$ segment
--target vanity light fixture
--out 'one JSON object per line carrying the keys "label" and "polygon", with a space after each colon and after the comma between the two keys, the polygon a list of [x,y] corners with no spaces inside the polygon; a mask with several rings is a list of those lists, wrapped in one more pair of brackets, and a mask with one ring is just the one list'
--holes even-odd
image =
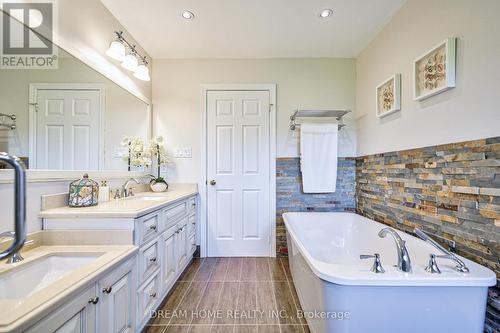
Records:
{"label": "vanity light fixture", "polygon": [[[122,62],[122,67],[133,72],[135,77],[141,80],[150,81],[149,68],[147,67],[148,63],[146,57],[140,55],[137,51],[136,46],[128,42],[123,36],[123,31],[115,31],[116,39],[111,43],[109,49],[105,52],[108,56],[114,59]],[[127,49],[129,49],[129,53],[127,55]]]}
{"label": "vanity light fixture", "polygon": [[134,76],[139,79],[143,81],[148,81],[152,80],[150,78],[149,69],[147,66],[148,63],[145,57],[140,60],[142,61],[140,65],[139,65],[134,73]]}
{"label": "vanity light fixture", "polygon": [[122,63],[122,67],[130,71],[134,72],[137,70],[138,66],[138,59],[136,53],[134,49],[132,49],[130,53],[125,56],[125,58]]}
{"label": "vanity light fixture", "polygon": [[324,9],[320,12],[319,17],[323,19],[327,18],[333,14],[333,10],[331,9]]}
{"label": "vanity light fixture", "polygon": [[186,10],[185,9],[182,13],[182,16],[184,19],[191,20],[195,18],[195,16],[193,12]]}

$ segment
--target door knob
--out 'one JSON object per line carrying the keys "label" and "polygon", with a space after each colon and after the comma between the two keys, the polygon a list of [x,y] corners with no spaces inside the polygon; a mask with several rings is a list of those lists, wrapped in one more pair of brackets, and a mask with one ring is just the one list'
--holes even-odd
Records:
{"label": "door knob", "polygon": [[210,183],[210,185],[214,186],[215,184],[216,186],[216,181],[215,180],[211,180]]}

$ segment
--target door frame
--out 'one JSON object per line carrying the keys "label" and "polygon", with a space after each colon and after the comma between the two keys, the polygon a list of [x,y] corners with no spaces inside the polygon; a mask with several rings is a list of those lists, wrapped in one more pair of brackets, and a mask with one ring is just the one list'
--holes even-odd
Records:
{"label": "door frame", "polygon": [[208,124],[207,109],[207,102],[208,92],[213,91],[268,91],[270,96],[269,119],[270,132],[269,139],[269,196],[270,200],[269,219],[270,236],[269,247],[269,257],[276,257],[276,148],[277,142],[276,135],[277,121],[276,123],[277,107],[276,84],[202,84],[200,103],[202,117],[201,121],[202,125],[201,145],[201,167],[200,178],[198,184],[200,200],[200,209],[199,213],[200,219],[200,228],[199,232],[200,252],[200,257],[206,257],[208,253],[208,209],[207,200],[208,196],[207,177],[207,153],[208,147],[207,128]]}
{"label": "door frame", "polygon": [[29,158],[30,168],[36,168],[36,136],[38,104],[37,102],[38,90],[88,90],[99,91],[99,126],[98,149],[98,166],[97,170],[101,170],[104,165],[104,119],[106,102],[105,104],[105,84],[101,83],[30,83],[29,87]]}

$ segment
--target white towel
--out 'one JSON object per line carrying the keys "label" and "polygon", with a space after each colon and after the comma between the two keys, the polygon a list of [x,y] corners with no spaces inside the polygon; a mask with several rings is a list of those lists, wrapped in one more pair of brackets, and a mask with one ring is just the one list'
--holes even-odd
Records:
{"label": "white towel", "polygon": [[300,142],[300,159],[304,193],[330,193],[335,192],[336,188],[337,171],[338,139],[338,124],[301,123]]}

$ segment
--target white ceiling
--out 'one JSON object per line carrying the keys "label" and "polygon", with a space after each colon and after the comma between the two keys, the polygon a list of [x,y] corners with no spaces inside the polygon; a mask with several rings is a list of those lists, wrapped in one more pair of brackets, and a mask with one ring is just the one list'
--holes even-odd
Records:
{"label": "white ceiling", "polygon": [[[146,50],[154,58],[263,58],[286,57],[355,57],[390,19],[393,14],[401,7],[405,0],[146,0],[100,0]],[[319,12],[326,7],[334,10],[334,14],[326,19],[319,19]],[[182,10],[191,10],[195,15],[195,20],[186,20],[181,17]]]}

